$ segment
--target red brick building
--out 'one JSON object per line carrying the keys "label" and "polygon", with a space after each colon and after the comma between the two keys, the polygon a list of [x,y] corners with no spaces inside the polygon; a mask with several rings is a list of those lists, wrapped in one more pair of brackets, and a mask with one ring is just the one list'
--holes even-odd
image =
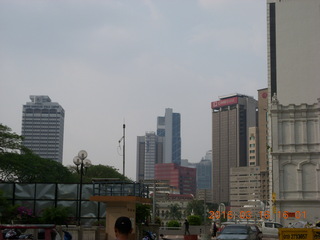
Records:
{"label": "red brick building", "polygon": [[169,184],[173,189],[174,193],[183,194],[191,194],[196,195],[196,168],[183,167],[173,163],[162,163],[160,164],[156,164],[155,167],[155,179],[160,180],[169,180]]}

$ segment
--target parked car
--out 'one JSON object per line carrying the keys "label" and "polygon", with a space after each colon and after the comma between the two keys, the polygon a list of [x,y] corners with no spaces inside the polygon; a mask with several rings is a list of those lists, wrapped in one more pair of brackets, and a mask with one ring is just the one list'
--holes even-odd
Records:
{"label": "parked car", "polygon": [[283,227],[284,226],[279,223],[269,221],[271,222],[262,222],[261,225],[261,229],[263,237],[278,237],[278,229]]}
{"label": "parked car", "polygon": [[217,234],[218,236],[227,225],[236,224],[236,222],[222,222],[218,228]]}
{"label": "parked car", "polygon": [[251,225],[250,223],[250,226],[252,230],[255,234],[256,238],[254,239],[258,240],[262,240],[262,236],[263,236],[261,231],[258,227],[258,226],[253,224]]}
{"label": "parked car", "polygon": [[232,224],[225,226],[221,233],[217,238],[217,240],[231,240],[229,239],[236,240],[256,240],[256,235],[254,231],[252,229],[250,225],[242,224]]}

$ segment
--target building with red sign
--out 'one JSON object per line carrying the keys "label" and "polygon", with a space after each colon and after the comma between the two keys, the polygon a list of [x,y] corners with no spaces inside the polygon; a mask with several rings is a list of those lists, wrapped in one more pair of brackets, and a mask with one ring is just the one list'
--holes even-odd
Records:
{"label": "building with red sign", "polygon": [[213,202],[218,203],[225,202],[229,202],[230,188],[230,182],[229,178],[230,172],[230,168],[248,166],[248,128],[257,126],[257,101],[252,97],[240,94],[233,94],[225,96],[219,97],[219,100],[211,103],[212,113],[212,168],[213,173],[212,177],[213,197]]}

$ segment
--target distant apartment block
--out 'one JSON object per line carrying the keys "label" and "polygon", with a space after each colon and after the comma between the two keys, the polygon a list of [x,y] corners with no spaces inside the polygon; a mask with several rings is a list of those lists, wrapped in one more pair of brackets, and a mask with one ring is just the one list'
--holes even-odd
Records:
{"label": "distant apartment block", "polygon": [[256,127],[250,127],[248,130],[249,136],[248,134],[249,149],[248,166],[255,166],[259,165],[258,158],[258,128]]}
{"label": "distant apartment block", "polygon": [[260,198],[260,188],[261,190],[260,181],[261,183],[260,174],[260,170],[259,166],[250,166],[246,167],[238,167],[230,169],[230,202],[231,210],[235,213],[239,213],[244,210],[245,212],[249,211],[252,215],[251,219],[260,219],[259,212],[264,210],[263,204]]}
{"label": "distant apartment block", "polygon": [[30,95],[31,102],[26,103],[23,107],[22,120],[22,136],[24,137],[23,144],[41,157],[47,159],[51,159],[62,163],[63,153],[64,120],[65,115],[65,111],[59,104],[55,102],[51,102],[51,100],[48,96],[38,95]]}

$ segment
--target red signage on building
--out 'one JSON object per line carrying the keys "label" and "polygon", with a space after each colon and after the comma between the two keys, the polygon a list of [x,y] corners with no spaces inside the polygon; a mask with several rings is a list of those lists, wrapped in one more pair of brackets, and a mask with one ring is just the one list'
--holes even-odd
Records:
{"label": "red signage on building", "polygon": [[211,105],[212,110],[213,108],[217,108],[225,106],[237,104],[238,102],[238,97],[231,97],[233,98],[228,98],[218,101],[212,102]]}

